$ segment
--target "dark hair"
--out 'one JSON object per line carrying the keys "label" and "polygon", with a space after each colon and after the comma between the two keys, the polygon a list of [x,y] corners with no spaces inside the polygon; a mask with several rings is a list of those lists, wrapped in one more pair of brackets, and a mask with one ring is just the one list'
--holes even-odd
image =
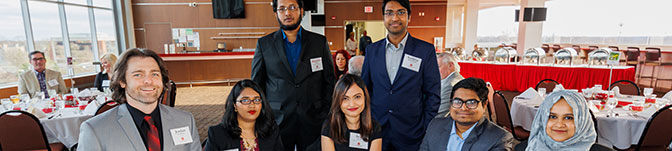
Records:
{"label": "dark hair", "polygon": [[266,99],[263,91],[260,86],[253,81],[248,79],[246,79],[236,83],[233,87],[226,101],[225,110],[222,120],[220,124],[224,127],[228,128],[230,136],[236,138],[240,137],[242,131],[238,124],[238,120],[237,119],[238,113],[236,112],[234,107],[238,97],[245,88],[250,88],[259,93],[260,97],[262,101],[262,107],[260,113],[255,122],[255,126],[254,130],[256,135],[260,138],[263,138],[269,136],[278,129],[270,106],[267,99]]}
{"label": "dark hair", "polygon": [[489,91],[484,80],[483,80],[479,78],[475,78],[471,77],[472,78],[463,79],[453,86],[453,90],[451,93],[451,97],[449,98],[453,98],[456,91],[461,88],[471,90],[475,92],[480,100],[480,102],[484,107],[486,103],[488,98],[487,98]]}
{"label": "dark hair", "polygon": [[163,88],[162,92],[166,91],[168,87],[169,78],[168,71],[162,59],[153,51],[148,49],[134,48],[130,48],[123,53],[120,58],[114,66],[114,72],[112,75],[111,79],[110,87],[113,92],[112,97],[114,101],[121,103],[125,103],[127,102],[125,94],[125,88],[121,88],[121,83],[127,83],[126,78],[126,73],[128,69],[128,61],[133,57],[150,57],[156,61],[160,69],[162,80]]}
{"label": "dark hair", "polygon": [[397,2],[406,9],[407,9],[407,13],[408,15],[406,16],[410,17],[411,15],[409,14],[412,14],[411,10],[411,6],[409,0],[383,0],[382,11],[381,11],[383,14],[383,16],[385,12],[385,8],[388,3],[392,1],[396,1]]}
{"label": "dark hair", "polygon": [[46,57],[44,53],[40,51],[33,51],[29,53],[28,58],[31,59],[32,59],[31,56],[35,54],[39,54],[37,53],[44,55],[42,56]]}
{"label": "dark hair", "polygon": [[[347,51],[342,49],[337,51],[336,51],[332,57],[332,58],[334,65],[334,72],[337,73],[338,71],[338,67],[336,62],[336,58],[338,54],[342,54],[343,56],[346,60],[345,68],[343,72],[346,73],[347,73],[348,69],[348,61],[349,61],[351,57]],[[335,75],[338,76],[335,78],[338,78],[339,75]]]}
{"label": "dark hair", "polygon": [[356,85],[361,88],[364,94],[365,103],[365,107],[360,115],[360,130],[361,136],[364,141],[370,141],[370,137],[373,132],[373,123],[370,108],[370,98],[366,86],[361,78],[358,76],[350,74],[346,74],[341,78],[336,83],[332,98],[333,96],[331,108],[329,113],[328,126],[329,134],[334,142],[338,144],[344,143],[347,140],[344,136],[347,131],[347,126],[345,123],[345,116],[341,109],[341,105],[345,94],[352,85]]}
{"label": "dark hair", "polygon": [[[278,2],[278,0],[273,0],[272,2],[273,12],[277,12]],[[304,5],[303,0],[295,0],[297,3],[299,8],[302,9],[304,8]]]}

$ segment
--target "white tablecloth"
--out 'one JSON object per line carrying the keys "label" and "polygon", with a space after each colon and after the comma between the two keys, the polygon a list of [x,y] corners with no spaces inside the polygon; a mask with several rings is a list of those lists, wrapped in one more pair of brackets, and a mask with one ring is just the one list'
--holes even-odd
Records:
{"label": "white tablecloth", "polygon": [[[616,117],[606,117],[607,110],[603,110],[595,114],[598,126],[597,130],[598,136],[598,143],[607,146],[614,146],[620,149],[627,149],[633,144],[637,144],[649,118],[628,115],[632,112],[621,108],[617,108],[613,110],[620,115]],[[514,126],[520,126],[526,130],[530,131],[533,120],[539,105],[542,101],[536,100],[537,101],[518,99],[514,98],[511,107],[511,118]]]}
{"label": "white tablecloth", "polygon": [[62,116],[56,118],[48,119],[46,118],[40,119],[41,124],[42,124],[46,134],[49,143],[63,143],[66,147],[70,148],[74,146],[78,141],[80,125],[85,121],[92,117],[93,115],[78,114],[78,108],[66,108],[61,111]]}

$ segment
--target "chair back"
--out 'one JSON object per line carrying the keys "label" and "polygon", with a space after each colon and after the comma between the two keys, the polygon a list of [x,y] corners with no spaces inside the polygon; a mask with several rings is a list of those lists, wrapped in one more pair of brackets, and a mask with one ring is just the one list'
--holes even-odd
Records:
{"label": "chair back", "polygon": [[500,91],[495,91],[493,98],[494,108],[495,108],[496,124],[504,128],[508,131],[512,133],[514,137],[516,137],[512,120],[511,119],[510,111],[508,103],[505,98]]}
{"label": "chair back", "polygon": [[647,47],[646,49],[645,47],[646,52],[645,53],[645,60],[648,61],[659,61],[661,56],[661,52],[660,48]]}
{"label": "chair back", "polygon": [[620,80],[610,84],[609,89],[610,90],[617,86],[619,87],[619,92],[620,94],[637,95],[641,95],[641,93],[640,89],[637,84],[631,81],[627,80]]}
{"label": "chair back", "polygon": [[597,46],[589,46],[590,51],[591,50],[596,50],[600,48]]}
{"label": "chair back", "polygon": [[165,89],[167,90],[163,92],[160,97],[161,99],[161,103],[168,106],[173,107],[175,106],[176,88],[176,85],[174,81],[170,80],[168,83],[168,88]]}
{"label": "chair back", "polygon": [[50,151],[49,145],[46,136],[43,126],[40,123],[38,118],[31,114],[27,112],[23,111],[15,111],[8,111],[0,114],[0,150],[10,151],[11,150],[46,150]]}
{"label": "chair back", "polygon": [[635,150],[635,151],[652,149],[653,150],[666,150],[672,139],[672,129],[668,127],[672,124],[672,110],[669,109],[672,105],[668,105],[655,112],[649,119],[639,140],[639,142]]}
{"label": "chair back", "polygon": [[557,81],[550,79],[543,79],[545,80],[541,80],[535,87],[535,90],[538,90],[538,88],[546,88],[546,92],[544,93],[548,93],[552,92],[555,87],[555,86],[559,84]]}
{"label": "chair back", "polygon": [[556,51],[561,49],[563,48],[559,45],[555,44],[551,47],[555,50],[553,51]]}
{"label": "chair back", "polygon": [[114,101],[108,101],[104,103],[99,107],[94,115],[98,115],[105,112],[106,111],[115,107],[121,104]]}
{"label": "chair back", "polygon": [[627,55],[626,61],[637,61],[639,60],[640,52],[639,48],[637,47],[628,47],[626,53],[626,57]]}
{"label": "chair back", "polygon": [[546,52],[544,53],[548,53],[550,50],[550,46],[547,44],[542,44],[542,47],[541,48]]}
{"label": "chair back", "polygon": [[619,51],[619,47],[615,46],[609,46],[607,47],[614,51]]}

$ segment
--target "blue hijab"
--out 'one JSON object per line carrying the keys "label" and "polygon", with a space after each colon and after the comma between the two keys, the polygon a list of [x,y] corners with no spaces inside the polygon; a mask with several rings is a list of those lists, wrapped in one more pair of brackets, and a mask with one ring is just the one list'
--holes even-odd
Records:
{"label": "blue hijab", "polygon": [[[551,150],[556,151],[587,151],[594,144],[597,137],[595,129],[586,100],[576,92],[564,90],[559,90],[548,95],[539,107],[534,119],[526,151],[549,151]],[[560,142],[555,141],[546,133],[545,129],[549,118],[550,110],[554,104],[560,100],[563,97],[571,107],[574,115],[575,134],[567,140]]]}

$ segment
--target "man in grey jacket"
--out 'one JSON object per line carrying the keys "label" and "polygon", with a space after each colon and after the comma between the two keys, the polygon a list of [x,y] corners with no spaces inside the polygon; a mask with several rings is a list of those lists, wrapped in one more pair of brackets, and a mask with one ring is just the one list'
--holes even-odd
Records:
{"label": "man in grey jacket", "polygon": [[450,108],[450,95],[453,89],[453,85],[454,85],[461,80],[465,78],[460,75],[460,67],[458,63],[456,58],[452,54],[446,53],[442,53],[437,56],[437,60],[441,77],[441,101],[438,112],[437,117],[443,117],[449,112]]}
{"label": "man in grey jacket", "polygon": [[132,151],[202,151],[200,140],[195,121],[191,113],[172,108],[159,103],[160,95],[169,81],[168,72],[161,58],[151,50],[132,48],[123,53],[119,61],[115,66],[111,87],[114,91],[112,99],[122,104],[90,119],[81,124],[78,150],[89,151],[103,151],[107,150]]}
{"label": "man in grey jacket", "polygon": [[511,133],[487,120],[484,116],[489,91],[485,83],[482,79],[472,78],[468,78],[458,82],[454,87],[454,91],[451,93],[450,114],[443,117],[434,118],[429,125],[426,134],[420,147],[420,151],[470,151],[474,150],[483,151],[489,151],[512,150],[512,144],[513,138]]}

